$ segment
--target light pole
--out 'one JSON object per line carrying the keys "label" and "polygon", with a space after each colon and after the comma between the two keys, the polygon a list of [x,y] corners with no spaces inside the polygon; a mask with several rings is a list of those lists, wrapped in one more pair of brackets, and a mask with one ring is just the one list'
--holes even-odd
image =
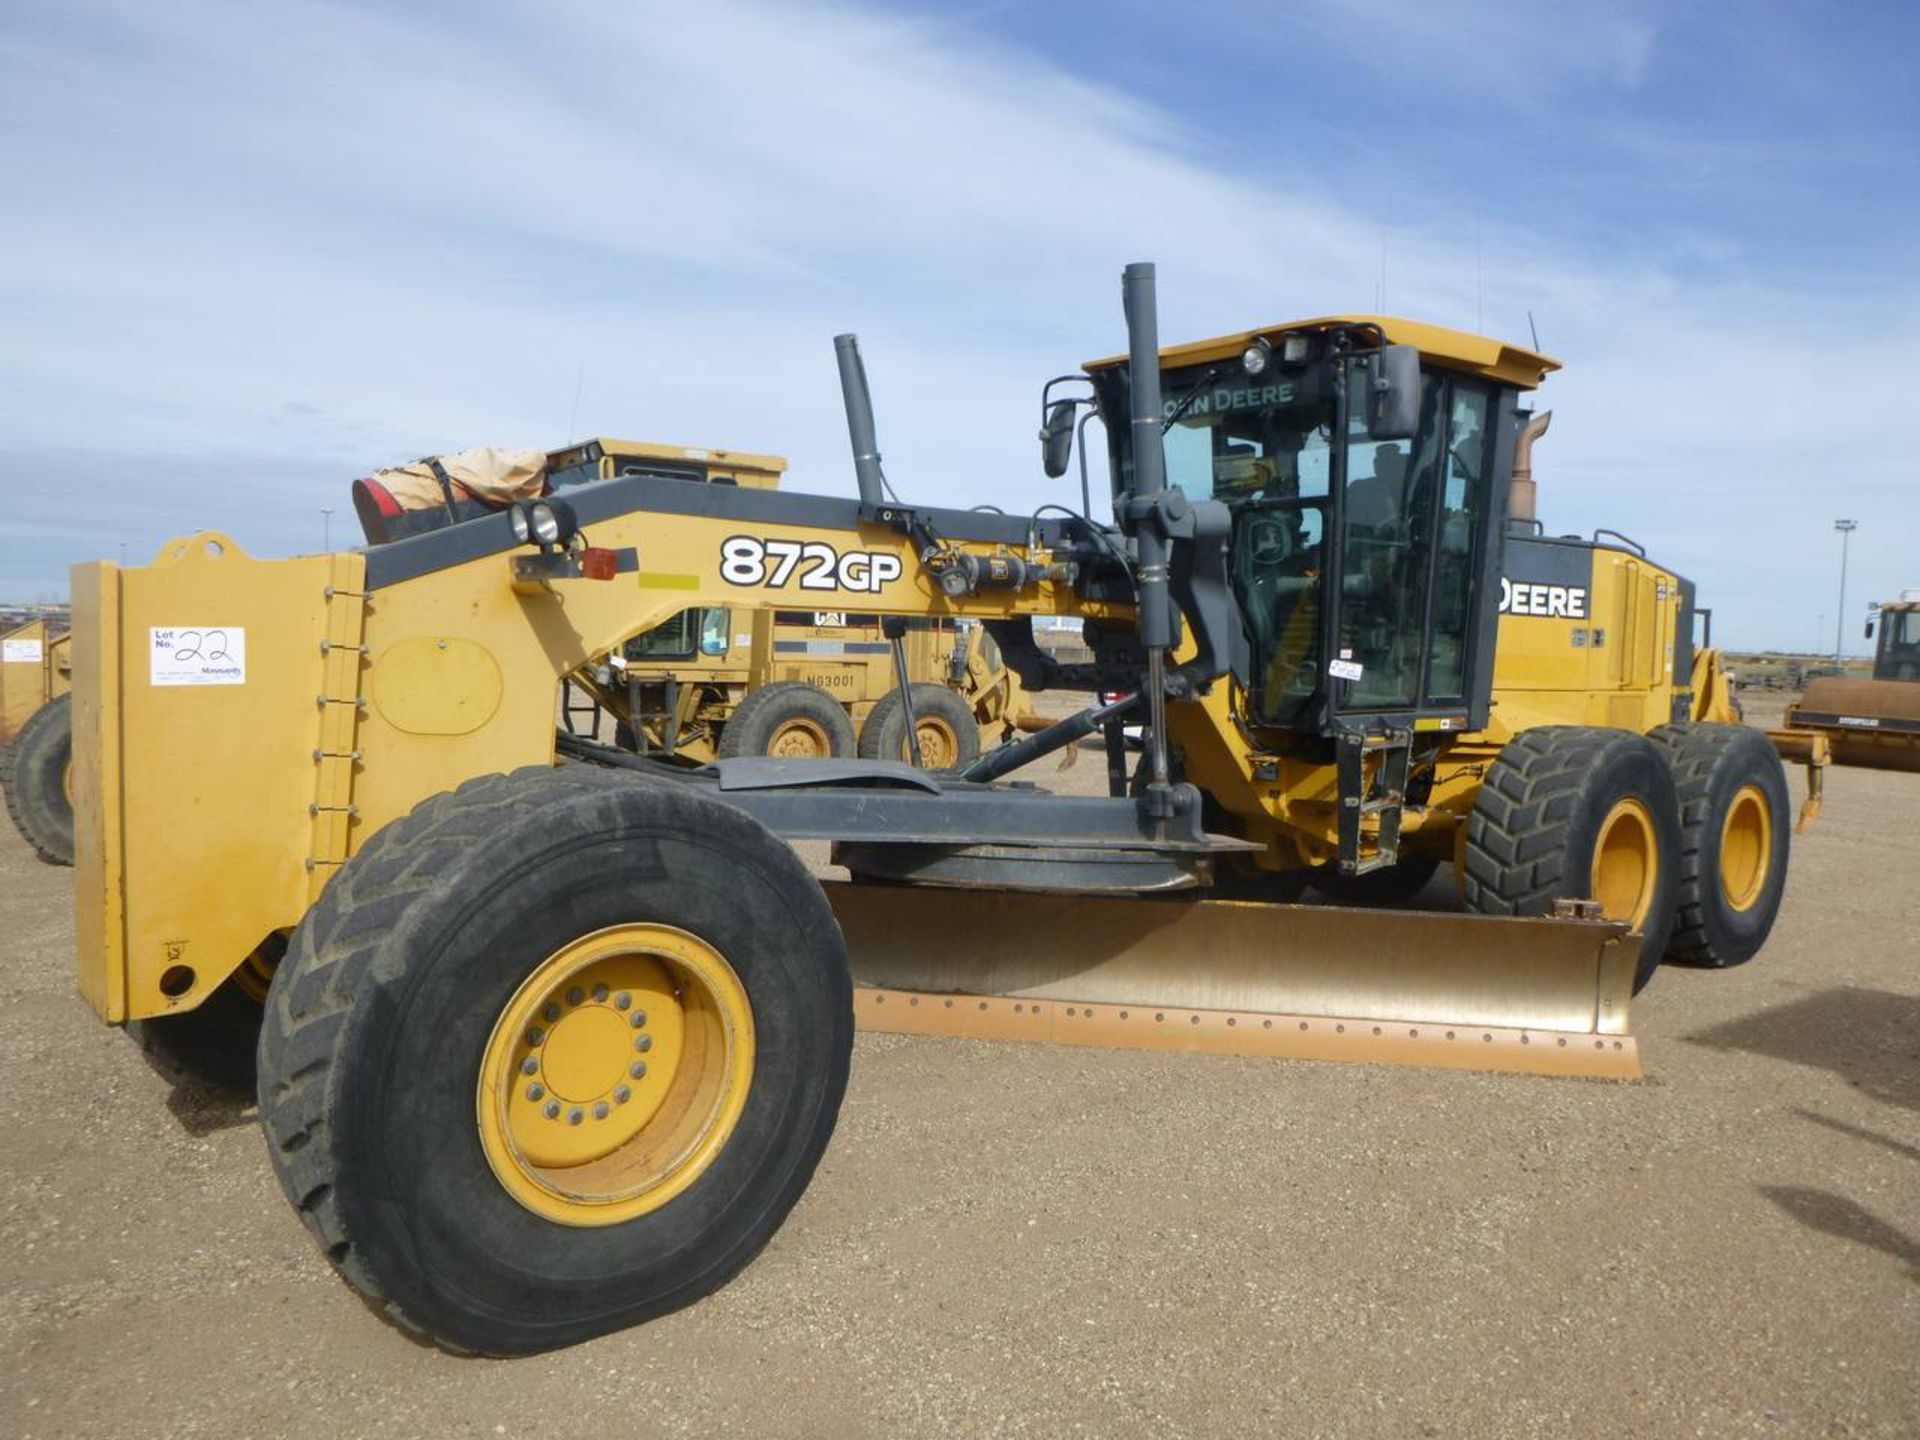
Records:
{"label": "light pole", "polygon": [[330,540],[330,519],[334,509],[330,507],[321,507],[320,512],[323,518],[323,553],[330,553],[331,549]]}
{"label": "light pole", "polygon": [[1840,575],[1839,607],[1836,619],[1836,636],[1835,659],[1837,663],[1841,661],[1845,625],[1847,564],[1850,535],[1857,527],[1857,522],[1851,519],[1835,519],[1833,528],[1842,535],[1842,561]]}

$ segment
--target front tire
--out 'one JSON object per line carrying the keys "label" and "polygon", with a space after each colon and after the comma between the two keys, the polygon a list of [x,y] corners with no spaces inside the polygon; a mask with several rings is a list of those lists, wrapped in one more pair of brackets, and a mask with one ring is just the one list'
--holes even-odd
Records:
{"label": "front tire", "polygon": [[344,1278],[389,1318],[454,1350],[517,1355],[563,1346],[668,1313],[719,1288],[760,1250],[803,1192],[831,1134],[845,1085],[852,1037],[851,990],[840,933],[819,887],[790,848],[740,811],[662,783],[580,766],[485,777],[430,800],[375,835],[336,875],[301,925],[272,986],[260,1052],[260,1106],[271,1157],[284,1191]]}
{"label": "front tire", "polygon": [[1484,914],[1531,916],[1550,914],[1556,900],[1598,899],[1607,918],[1624,922],[1643,937],[1634,980],[1636,993],[1648,983],[1664,955],[1674,923],[1681,832],[1674,783],[1662,752],[1645,735],[1602,727],[1546,726],[1522,732],[1504,747],[1486,775],[1468,822],[1462,890],[1468,907]]}
{"label": "front tire", "polygon": [[71,794],[72,739],[71,697],[64,694],[37,710],[22,727],[14,743],[12,771],[4,788],[7,807],[17,829],[45,862],[70,867],[74,860],[74,818]]}
{"label": "front tire", "polygon": [[1680,964],[1717,968],[1742,964],[1758,952],[1769,935],[1783,898],[1788,864],[1791,807],[1783,765],[1772,744],[1761,731],[1738,725],[1701,724],[1661,726],[1650,735],[1669,757],[1679,803],[1681,832],[1677,918],[1665,958]]}

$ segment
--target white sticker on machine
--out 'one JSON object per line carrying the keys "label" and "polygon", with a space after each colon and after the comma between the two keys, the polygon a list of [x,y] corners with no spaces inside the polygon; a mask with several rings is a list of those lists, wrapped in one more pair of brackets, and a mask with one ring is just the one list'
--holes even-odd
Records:
{"label": "white sticker on machine", "polygon": [[150,628],[150,682],[155,686],[237,685],[245,683],[245,634],[243,626],[182,626]]}
{"label": "white sticker on machine", "polygon": [[36,639],[8,639],[0,642],[0,663],[40,663],[43,658],[43,641]]}
{"label": "white sticker on machine", "polygon": [[1335,659],[1328,662],[1327,671],[1332,676],[1341,680],[1356,681],[1362,678],[1365,669],[1361,663],[1344,659]]}

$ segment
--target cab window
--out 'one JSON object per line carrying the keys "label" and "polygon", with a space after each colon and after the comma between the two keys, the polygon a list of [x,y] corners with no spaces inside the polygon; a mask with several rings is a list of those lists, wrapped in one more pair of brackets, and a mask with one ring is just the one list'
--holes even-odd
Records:
{"label": "cab window", "polygon": [[629,640],[624,647],[626,657],[633,660],[654,659],[688,659],[695,654],[695,639],[701,611],[690,608],[679,613],[650,630]]}

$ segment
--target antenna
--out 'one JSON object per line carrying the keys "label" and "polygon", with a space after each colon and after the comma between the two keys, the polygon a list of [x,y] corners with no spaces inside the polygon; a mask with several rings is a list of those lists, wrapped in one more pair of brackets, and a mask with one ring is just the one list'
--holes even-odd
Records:
{"label": "antenna", "polygon": [[1536,353],[1540,353],[1540,344],[1533,316],[1533,312],[1529,309],[1527,313],[1533,348]]}

